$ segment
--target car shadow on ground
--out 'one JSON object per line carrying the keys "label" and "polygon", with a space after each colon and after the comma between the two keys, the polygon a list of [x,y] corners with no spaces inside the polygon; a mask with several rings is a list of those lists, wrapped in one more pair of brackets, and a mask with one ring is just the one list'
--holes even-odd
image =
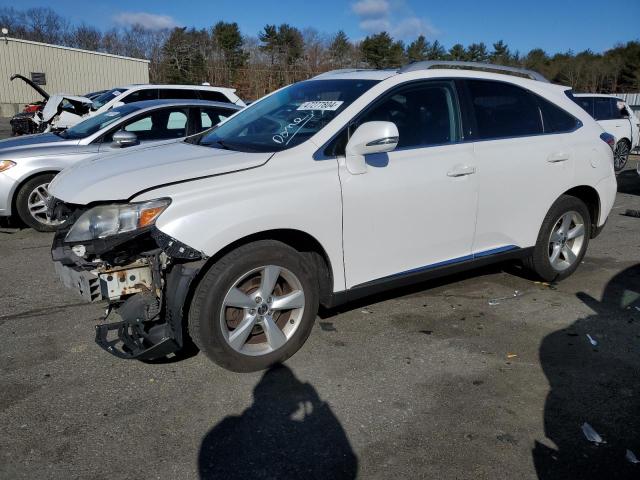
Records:
{"label": "car shadow on ground", "polygon": [[[551,333],[543,339],[539,351],[541,364],[550,386],[544,409],[544,428],[546,437],[554,443],[555,448],[537,441],[532,454],[539,480],[580,479],[640,479],[640,464],[634,464],[630,451],[640,459],[640,263],[617,274],[607,285],[600,301],[580,292],[576,295],[595,312],[576,321],[568,328]],[[583,429],[585,422],[594,429],[605,443],[598,444],[587,439]]]}
{"label": "car shadow on ground", "polygon": [[[640,196],[640,176],[635,169],[628,168],[624,170],[617,175],[618,192],[626,194],[636,195]],[[635,162],[630,162],[635,166]]]}
{"label": "car shadow on ground", "polygon": [[254,403],[239,416],[229,416],[213,427],[203,439],[198,458],[200,479],[355,479],[359,463],[343,428],[327,403],[322,400],[311,384],[300,382],[289,368],[283,365],[276,365],[266,372],[254,389]]}

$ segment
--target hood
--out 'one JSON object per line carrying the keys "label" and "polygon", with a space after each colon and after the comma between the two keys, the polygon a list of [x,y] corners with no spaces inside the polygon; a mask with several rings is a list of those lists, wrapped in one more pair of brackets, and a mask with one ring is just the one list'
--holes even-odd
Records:
{"label": "hood", "polygon": [[49,193],[64,202],[83,205],[98,201],[108,201],[127,200],[143,190],[167,184],[233,172],[263,165],[272,157],[274,153],[252,153],[238,152],[195,145],[181,141],[175,143],[147,146],[131,147],[120,153],[95,156],[82,161],[64,170],[56,176],[49,186]]}
{"label": "hood", "polygon": [[31,80],[19,74],[15,74],[10,77],[10,81],[12,81],[17,78],[22,80],[30,86],[46,100],[48,100],[49,96],[47,92],[45,91]]}
{"label": "hood", "polygon": [[77,145],[80,140],[70,140],[64,139],[59,136],[52,133],[44,133],[42,134],[27,135],[9,138],[4,140],[0,140],[0,157],[4,157],[16,153],[22,156],[29,150],[38,149],[43,151],[50,147],[59,147],[63,145]]}
{"label": "hood", "polygon": [[57,114],[62,110],[62,103],[66,100],[72,107],[71,113],[79,115],[83,115],[88,112],[93,102],[87,97],[69,95],[60,93],[52,95],[48,99],[42,112],[42,119],[44,123],[48,122]]}

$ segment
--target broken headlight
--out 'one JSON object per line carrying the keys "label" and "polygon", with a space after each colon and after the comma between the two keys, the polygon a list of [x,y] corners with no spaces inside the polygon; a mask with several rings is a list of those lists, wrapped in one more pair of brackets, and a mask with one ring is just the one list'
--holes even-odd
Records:
{"label": "broken headlight", "polygon": [[81,215],[71,228],[65,238],[65,242],[81,242],[104,238],[114,235],[130,232],[152,226],[158,217],[170,205],[170,199],[158,199],[139,203],[100,205],[92,208]]}

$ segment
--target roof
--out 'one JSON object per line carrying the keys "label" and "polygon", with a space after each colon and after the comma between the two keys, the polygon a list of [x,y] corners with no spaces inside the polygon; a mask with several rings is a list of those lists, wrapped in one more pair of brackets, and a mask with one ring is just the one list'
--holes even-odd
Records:
{"label": "roof", "polygon": [[237,89],[226,87],[221,87],[206,85],[196,85],[174,84],[130,84],[113,88],[119,90],[139,89],[158,88],[183,89],[190,90],[197,90],[220,91],[226,91],[235,92]]}
{"label": "roof", "polygon": [[78,52],[100,56],[116,58],[120,59],[133,61],[146,63],[150,63],[150,60],[146,59],[137,58],[118,55],[94,51],[63,46],[59,45],[45,43],[32,41],[9,37],[2,37],[2,40],[35,45],[71,51]]}

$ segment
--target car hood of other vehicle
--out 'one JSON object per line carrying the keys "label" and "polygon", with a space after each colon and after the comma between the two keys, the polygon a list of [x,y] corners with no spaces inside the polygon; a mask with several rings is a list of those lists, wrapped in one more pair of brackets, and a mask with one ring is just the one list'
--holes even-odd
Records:
{"label": "car hood of other vehicle", "polygon": [[16,160],[21,158],[46,156],[55,155],[65,155],[75,153],[78,149],[79,140],[64,139],[52,133],[44,133],[46,134],[28,135],[8,139],[0,141],[0,159]]}
{"label": "car hood of other vehicle", "polygon": [[144,190],[159,186],[238,171],[263,165],[272,157],[274,153],[246,153],[200,146],[180,141],[174,143],[146,146],[130,147],[119,153],[95,156],[82,161],[64,170],[56,176],[49,186],[49,193],[64,202],[82,205],[100,201],[114,201],[127,200]]}

